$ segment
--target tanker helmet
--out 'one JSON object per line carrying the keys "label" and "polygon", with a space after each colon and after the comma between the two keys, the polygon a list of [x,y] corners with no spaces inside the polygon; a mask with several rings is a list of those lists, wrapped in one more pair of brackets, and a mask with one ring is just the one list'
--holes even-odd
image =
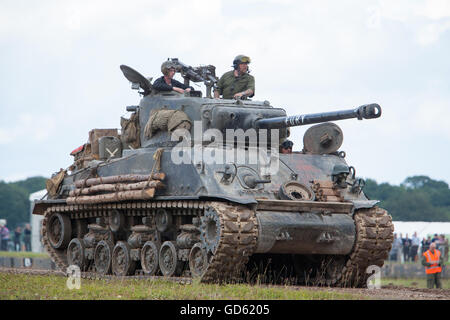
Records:
{"label": "tanker helmet", "polygon": [[235,57],[233,61],[233,66],[236,70],[240,63],[245,63],[249,64],[251,61],[250,57],[243,55],[239,55]]}
{"label": "tanker helmet", "polygon": [[291,150],[293,146],[293,142],[289,140],[285,140],[281,145],[282,148],[286,149],[291,148]]}
{"label": "tanker helmet", "polygon": [[347,188],[347,183],[346,181],[348,176],[350,172],[350,168],[347,166],[343,164],[337,164],[333,167],[332,176],[332,180],[336,185],[338,187],[343,189]]}
{"label": "tanker helmet", "polygon": [[171,61],[165,61],[161,66],[161,71],[163,74],[163,75],[167,76],[170,69],[172,68],[176,69],[175,64]]}
{"label": "tanker helmet", "polygon": [[350,173],[350,170],[348,166],[341,164],[336,164],[333,168],[332,175],[338,175],[343,173],[348,174]]}

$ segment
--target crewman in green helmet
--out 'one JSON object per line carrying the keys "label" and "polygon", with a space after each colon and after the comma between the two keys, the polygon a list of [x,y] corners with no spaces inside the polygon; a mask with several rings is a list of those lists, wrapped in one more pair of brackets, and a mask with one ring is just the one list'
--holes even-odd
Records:
{"label": "crewman in green helmet", "polygon": [[233,61],[233,66],[234,70],[229,71],[222,75],[217,84],[217,88],[214,92],[214,97],[219,98],[221,94],[224,99],[240,99],[248,97],[253,97],[255,93],[255,81],[254,77],[249,74],[248,65],[251,61],[249,57],[244,55],[237,55]]}

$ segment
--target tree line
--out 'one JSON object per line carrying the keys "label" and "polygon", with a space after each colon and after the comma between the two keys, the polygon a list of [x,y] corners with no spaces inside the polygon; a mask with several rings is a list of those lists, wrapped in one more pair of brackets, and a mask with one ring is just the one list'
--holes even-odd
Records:
{"label": "tree line", "polygon": [[[375,199],[380,200],[379,206],[389,211],[395,221],[450,221],[450,192],[449,185],[442,181],[434,180],[426,176],[413,176],[407,178],[398,186],[387,183],[378,183],[372,179],[367,179],[364,192],[369,199]],[[30,209],[29,197],[31,193],[44,189],[46,178],[42,177],[33,177],[20,181],[7,183],[0,180],[0,219],[7,219],[8,228],[14,228],[18,225],[29,221]]]}
{"label": "tree line", "polygon": [[450,192],[449,185],[443,181],[434,180],[426,176],[413,176],[405,179],[404,182],[397,186],[386,183],[377,184],[376,180],[367,179],[364,191],[368,198],[380,200],[379,206],[387,210],[392,216],[394,221],[409,221],[446,222],[450,221]]}
{"label": "tree line", "polygon": [[30,203],[29,198],[30,194],[45,188],[46,177],[32,177],[21,181],[6,183],[4,181],[0,181],[0,219],[7,219],[7,226],[11,231],[17,226],[24,223],[28,223],[30,220]]}

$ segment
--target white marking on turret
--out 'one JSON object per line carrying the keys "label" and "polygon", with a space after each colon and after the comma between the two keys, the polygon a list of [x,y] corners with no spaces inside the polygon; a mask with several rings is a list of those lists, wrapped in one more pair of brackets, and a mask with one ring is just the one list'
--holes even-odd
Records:
{"label": "white marking on turret", "polygon": [[106,150],[110,155],[110,157],[113,157],[116,153],[118,150],[118,148],[117,148],[113,151],[112,152],[107,148],[105,148]]}

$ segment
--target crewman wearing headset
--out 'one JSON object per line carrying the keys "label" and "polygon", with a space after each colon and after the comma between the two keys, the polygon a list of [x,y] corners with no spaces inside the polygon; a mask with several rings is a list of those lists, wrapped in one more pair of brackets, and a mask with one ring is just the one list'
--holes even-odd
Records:
{"label": "crewman wearing headset", "polygon": [[249,57],[244,55],[237,55],[233,61],[233,66],[234,70],[229,71],[222,75],[222,76],[217,83],[217,87],[214,93],[214,98],[219,98],[221,94],[224,99],[241,99],[254,96],[255,90],[255,81],[254,77],[249,74],[248,65],[251,61]]}

